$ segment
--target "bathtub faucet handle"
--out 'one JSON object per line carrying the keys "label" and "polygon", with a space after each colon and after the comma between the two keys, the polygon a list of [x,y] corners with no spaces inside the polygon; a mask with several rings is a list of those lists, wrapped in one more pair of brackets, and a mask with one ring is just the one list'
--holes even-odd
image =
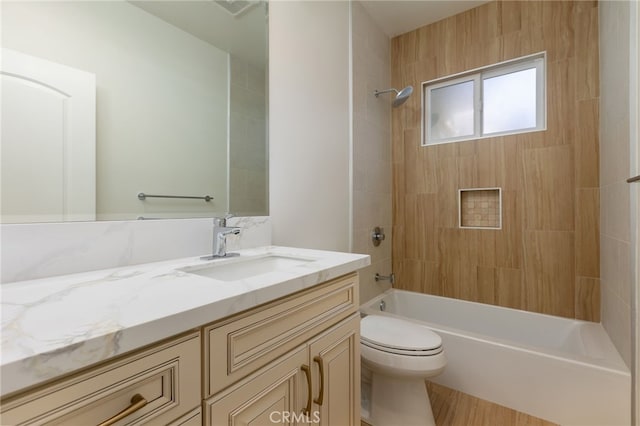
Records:
{"label": "bathtub faucet handle", "polygon": [[393,285],[395,282],[395,275],[392,271],[389,276],[383,276],[378,273],[376,273],[374,278],[376,282],[383,280],[388,280]]}
{"label": "bathtub faucet handle", "polygon": [[374,246],[379,246],[381,242],[385,239],[385,234],[383,228],[379,227],[375,227],[371,235],[372,241]]}

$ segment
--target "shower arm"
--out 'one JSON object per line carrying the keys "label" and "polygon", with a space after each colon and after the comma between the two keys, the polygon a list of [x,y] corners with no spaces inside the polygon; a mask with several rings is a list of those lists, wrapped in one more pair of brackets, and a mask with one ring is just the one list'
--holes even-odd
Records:
{"label": "shower arm", "polygon": [[393,88],[390,89],[383,90],[381,91],[376,90],[375,89],[374,94],[377,98],[379,95],[391,92],[395,92],[397,95],[399,92],[397,89]]}

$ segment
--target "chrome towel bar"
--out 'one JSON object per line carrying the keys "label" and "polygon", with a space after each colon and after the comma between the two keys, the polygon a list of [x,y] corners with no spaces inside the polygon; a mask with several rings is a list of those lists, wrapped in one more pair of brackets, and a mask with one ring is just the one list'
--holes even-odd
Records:
{"label": "chrome towel bar", "polygon": [[629,178],[627,180],[628,183],[631,183],[640,181],[640,175],[637,175],[637,176]]}
{"label": "chrome towel bar", "polygon": [[164,195],[154,195],[146,194],[141,192],[137,194],[137,198],[142,201],[146,199],[147,198],[161,198],[184,199],[201,199],[206,201],[207,202],[213,200],[213,197],[207,195],[203,197],[195,196],[186,196]]}

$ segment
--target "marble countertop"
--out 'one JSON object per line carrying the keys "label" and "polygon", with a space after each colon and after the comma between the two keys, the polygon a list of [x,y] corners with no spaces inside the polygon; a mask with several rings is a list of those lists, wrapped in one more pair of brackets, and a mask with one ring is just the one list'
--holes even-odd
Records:
{"label": "marble countertop", "polygon": [[[253,249],[239,250],[240,257],[207,261],[195,257],[5,284],[1,285],[1,331],[2,347],[0,357],[0,394],[5,395],[116,356],[278,298],[354,271],[370,264],[370,257],[365,255],[315,250],[270,246]],[[302,257],[314,260],[278,270],[235,281],[219,281],[184,271],[215,263],[219,264],[268,255]]]}

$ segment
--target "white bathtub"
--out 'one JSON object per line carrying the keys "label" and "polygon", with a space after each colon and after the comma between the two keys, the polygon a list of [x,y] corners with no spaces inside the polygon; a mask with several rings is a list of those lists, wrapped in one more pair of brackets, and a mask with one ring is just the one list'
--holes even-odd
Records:
{"label": "white bathtub", "polygon": [[[629,425],[631,409],[631,379],[629,371],[600,324],[569,319],[406,291],[392,289],[360,306],[363,314],[381,314],[399,317],[426,324],[442,337],[448,364],[445,372],[434,379],[435,383],[562,425],[597,426]],[[379,306],[382,300],[387,307],[381,312]]]}

